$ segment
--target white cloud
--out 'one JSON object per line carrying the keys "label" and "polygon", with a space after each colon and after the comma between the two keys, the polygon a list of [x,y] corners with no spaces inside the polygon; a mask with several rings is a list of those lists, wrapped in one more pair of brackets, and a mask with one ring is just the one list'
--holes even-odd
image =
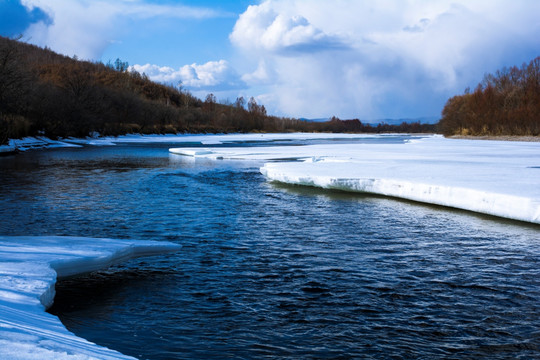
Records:
{"label": "white cloud", "polygon": [[251,85],[267,85],[271,83],[276,77],[273,69],[269,67],[264,59],[260,59],[257,69],[251,73],[248,73],[241,76],[242,80]]}
{"label": "white cloud", "polygon": [[251,68],[246,70],[243,79],[254,87],[263,82],[266,86],[260,89],[262,96],[270,101],[269,110],[295,116],[317,117],[334,114],[343,117],[375,118],[388,116],[403,117],[439,114],[447,98],[481,81],[483,74],[508,65],[518,65],[540,54],[540,22],[537,15],[540,11],[540,2],[532,0],[517,0],[511,3],[503,0],[480,0],[472,2],[464,0],[391,0],[381,1],[359,0],[267,0],[258,5],[252,5],[240,16],[230,36],[231,41],[251,63]]}
{"label": "white cloud", "polygon": [[[176,69],[147,64],[133,66],[137,71],[144,72],[157,81],[176,84],[180,81],[192,90],[219,92],[234,99],[241,89],[243,96],[264,100],[269,113],[305,117],[319,117],[335,115],[345,118],[407,117],[439,114],[447,99],[467,87],[474,87],[486,72],[528,61],[540,54],[540,1],[534,0],[437,0],[265,0],[256,5],[251,5],[238,18],[229,38],[237,52],[224,60],[188,65]],[[71,56],[75,54],[84,59],[99,59],[108,45],[129,34],[126,24],[147,19],[197,19],[231,15],[206,8],[177,5],[170,1],[167,5],[152,3],[148,0],[21,0],[27,8],[40,7],[51,18],[33,25],[24,34],[31,42]],[[217,56],[223,58],[228,52],[218,48]],[[160,34],[160,40],[169,41],[167,33]],[[164,58],[162,64],[172,61]],[[200,59],[201,53],[193,53]]]}
{"label": "white cloud", "polygon": [[30,10],[37,7],[43,10],[49,16],[52,21],[35,23],[26,30],[25,35],[32,43],[42,46],[47,46],[56,51],[69,56],[76,55],[81,58],[94,60],[99,58],[107,46],[116,41],[115,37],[124,32],[123,26],[128,19],[146,19],[155,17],[183,19],[199,19],[230,15],[206,8],[194,7],[179,5],[162,5],[146,3],[142,0],[95,1],[83,0],[21,0],[22,4]]}
{"label": "white cloud", "polygon": [[306,18],[297,14],[290,15],[278,12],[273,7],[271,2],[266,2],[260,5],[252,5],[240,16],[230,36],[232,43],[240,47],[249,49],[254,48],[278,52],[282,51],[309,52],[318,51],[330,48],[340,48],[345,46],[337,36],[325,33],[311,24]]}
{"label": "white cloud", "polygon": [[145,74],[152,80],[158,82],[176,85],[180,83],[186,88],[196,90],[205,90],[220,91],[244,88],[245,84],[240,78],[234,69],[232,69],[227,61],[223,60],[217,61],[210,61],[204,64],[194,64],[182,66],[178,69],[174,69],[170,67],[147,64],[143,65],[133,65],[129,69]]}

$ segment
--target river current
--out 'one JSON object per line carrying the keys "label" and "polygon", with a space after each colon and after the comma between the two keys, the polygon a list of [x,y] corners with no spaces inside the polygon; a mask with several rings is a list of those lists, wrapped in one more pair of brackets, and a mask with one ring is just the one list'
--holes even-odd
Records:
{"label": "river current", "polygon": [[[58,282],[53,314],[57,315],[70,331],[91,341],[141,359],[315,359],[448,358],[531,359],[540,357],[540,229],[536,226],[437,207],[385,198],[268,183],[259,172],[260,162],[201,160],[169,154],[167,148],[183,146],[177,144],[136,144],[32,151],[0,159],[0,235],[62,235],[172,241],[183,246],[179,253],[137,259],[103,271]],[[374,141],[400,142],[408,137],[396,137]]]}

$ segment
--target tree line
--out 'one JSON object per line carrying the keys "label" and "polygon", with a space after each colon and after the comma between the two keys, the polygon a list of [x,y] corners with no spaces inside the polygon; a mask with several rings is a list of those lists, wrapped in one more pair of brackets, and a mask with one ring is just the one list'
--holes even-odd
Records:
{"label": "tree line", "polygon": [[112,63],[88,62],[60,55],[48,50],[0,36],[0,144],[11,138],[41,135],[53,138],[64,137],[84,137],[94,133],[105,135],[117,135],[129,133],[228,132],[269,131],[288,131],[293,123],[287,119],[268,116],[265,109],[252,98],[247,102],[242,98],[237,99],[235,106],[220,104],[211,93],[204,101],[191,95],[188,91],[150,81],[146,75],[129,70],[128,63],[118,59]]}
{"label": "tree line", "polygon": [[418,124],[395,126],[382,124],[374,127],[362,123],[358,120],[342,120],[335,118],[329,121],[319,123],[268,115],[264,106],[257,103],[253,97],[247,100],[240,96],[234,103],[219,102],[213,94],[209,94],[203,101],[184,89],[153,82],[144,74],[129,70],[129,64],[119,59],[108,63],[83,61],[58,54],[47,48],[42,48],[13,39],[0,36],[0,144],[6,143],[8,139],[42,135],[52,138],[67,137],[84,137],[94,134],[115,136],[130,133],[154,134],[159,133],[196,133],[324,131],[329,132],[407,132],[416,130],[428,131]]}
{"label": "tree line", "polygon": [[367,123],[363,123],[358,119],[342,120],[334,116],[329,121],[323,122],[305,124],[305,131],[343,133],[433,133],[437,132],[437,124],[428,124],[417,122],[407,123],[409,122],[403,122],[398,125],[393,125],[382,122],[375,125]]}
{"label": "tree line", "polygon": [[468,88],[463,95],[454,96],[448,100],[442,112],[442,118],[439,123],[439,130],[446,135],[502,135],[540,136],[540,56],[529,63],[525,63],[519,68],[515,66],[497,71],[495,74],[487,74],[472,93]]}

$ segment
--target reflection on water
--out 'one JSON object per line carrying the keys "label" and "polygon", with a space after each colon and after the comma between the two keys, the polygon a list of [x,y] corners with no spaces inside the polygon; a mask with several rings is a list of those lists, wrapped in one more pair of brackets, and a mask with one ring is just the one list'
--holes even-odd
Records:
{"label": "reflection on water", "polygon": [[540,304],[540,244],[538,227],[457,211],[383,198],[266,183],[258,171],[259,163],[195,159],[167,154],[168,144],[41,151],[0,160],[0,235],[68,235],[174,241],[184,246],[180,253],[140,259],[97,273],[59,283],[54,311],[71,331],[94,342],[143,359],[250,358],[535,358],[540,350]]}

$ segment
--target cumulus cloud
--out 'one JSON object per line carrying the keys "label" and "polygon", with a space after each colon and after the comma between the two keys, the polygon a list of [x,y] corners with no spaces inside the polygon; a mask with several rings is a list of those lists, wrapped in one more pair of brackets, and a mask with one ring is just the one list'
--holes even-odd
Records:
{"label": "cumulus cloud", "polygon": [[115,41],[115,37],[123,32],[122,25],[129,19],[145,19],[155,17],[185,19],[201,19],[228,15],[208,8],[192,7],[180,5],[167,5],[147,3],[141,0],[98,1],[76,0],[21,0],[22,4],[30,11],[39,10],[47,14],[48,21],[39,21],[33,24],[25,31],[25,35],[32,43],[42,46],[47,46],[56,51],[70,56],[75,55],[84,59],[99,59],[105,48]]}
{"label": "cumulus cloud", "polygon": [[249,6],[239,18],[230,36],[231,41],[251,63],[251,69],[246,69],[243,79],[254,88],[264,79],[264,97],[272,104],[270,110],[296,116],[318,117],[333,114],[344,117],[376,118],[381,117],[407,117],[439,114],[447,98],[478,83],[485,72],[531,60],[540,53],[540,22],[537,16],[540,11],[540,2],[528,0],[517,0],[511,3],[501,0],[482,0],[471,2],[464,0],[392,0],[381,2],[362,0],[266,0],[260,4]]}
{"label": "cumulus cloud", "polygon": [[195,63],[190,65],[186,65],[176,69],[170,67],[147,64],[143,65],[132,65],[130,69],[146,75],[152,80],[158,82],[176,85],[180,84],[184,87],[194,90],[202,90],[221,91],[245,88],[245,84],[233,68],[223,59],[218,61],[211,61],[200,65]]}
{"label": "cumulus cloud", "polygon": [[290,15],[277,12],[270,2],[266,2],[260,5],[252,5],[240,16],[230,36],[232,43],[243,48],[256,48],[270,51],[287,52],[285,51],[306,52],[320,51],[328,49],[347,47],[338,36],[331,34],[327,34],[311,24],[306,18],[298,14]]}

